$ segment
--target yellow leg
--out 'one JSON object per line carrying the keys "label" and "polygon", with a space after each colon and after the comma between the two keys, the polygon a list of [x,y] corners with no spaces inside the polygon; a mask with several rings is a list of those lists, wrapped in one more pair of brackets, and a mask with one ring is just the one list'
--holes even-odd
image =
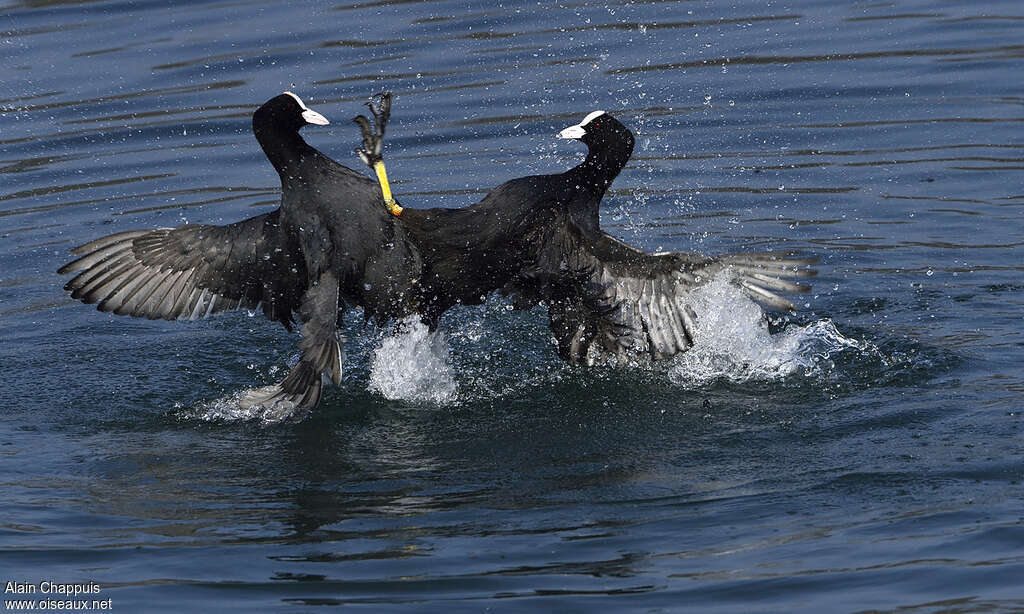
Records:
{"label": "yellow leg", "polygon": [[373,167],[378,179],[381,189],[385,204],[393,215],[397,216],[401,215],[403,209],[394,199],[391,192],[383,160],[379,160],[374,163]]}

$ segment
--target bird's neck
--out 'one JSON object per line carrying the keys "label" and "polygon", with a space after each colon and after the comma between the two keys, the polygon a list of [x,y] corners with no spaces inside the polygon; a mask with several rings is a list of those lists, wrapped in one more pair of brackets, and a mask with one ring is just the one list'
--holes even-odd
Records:
{"label": "bird's neck", "polygon": [[581,182],[581,188],[594,191],[600,198],[627,163],[632,153],[632,146],[625,147],[601,148],[596,151],[591,147],[585,160],[573,170]]}
{"label": "bird's neck", "polygon": [[255,133],[257,139],[270,162],[278,172],[283,182],[298,170],[303,159],[308,159],[316,154],[316,150],[307,144],[297,131],[269,131],[256,129]]}
{"label": "bird's neck", "polygon": [[569,212],[574,223],[587,234],[596,236],[600,234],[599,206],[601,200],[613,181],[628,161],[632,152],[632,142],[625,146],[616,148],[602,148],[596,151],[592,148],[583,163],[568,172],[569,188],[575,193],[570,202]]}

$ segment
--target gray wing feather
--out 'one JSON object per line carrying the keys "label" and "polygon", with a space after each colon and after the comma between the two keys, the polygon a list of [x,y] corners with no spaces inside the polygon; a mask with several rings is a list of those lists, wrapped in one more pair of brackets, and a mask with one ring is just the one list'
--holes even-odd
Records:
{"label": "gray wing feather", "polygon": [[678,252],[648,254],[607,235],[596,241],[590,241],[577,234],[559,248],[575,253],[574,264],[579,268],[575,277],[584,280],[570,289],[548,292],[558,296],[549,304],[549,315],[561,356],[572,362],[591,362],[595,354],[609,356],[646,356],[654,360],[666,358],[687,350],[694,344],[697,316],[688,297],[692,291],[710,281],[723,270],[731,273],[733,282],[759,303],[771,309],[787,311],[796,307],[777,293],[806,293],[811,287],[786,279],[811,277],[817,272],[807,267],[817,259],[767,253],[732,254],[711,258],[692,253]]}
{"label": "gray wing feather", "polygon": [[279,212],[275,211],[225,226],[197,225],[117,233],[96,240],[71,250],[79,258],[63,266],[57,273],[76,275],[64,286],[74,298],[96,306],[101,311],[154,319],[194,319],[241,307],[255,308],[260,305],[269,317],[290,326],[305,287],[305,261],[278,226]]}

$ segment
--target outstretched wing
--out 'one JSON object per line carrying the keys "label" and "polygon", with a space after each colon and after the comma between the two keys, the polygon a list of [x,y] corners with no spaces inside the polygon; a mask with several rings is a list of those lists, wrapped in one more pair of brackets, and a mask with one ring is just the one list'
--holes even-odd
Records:
{"label": "outstretched wing", "polygon": [[261,304],[266,315],[290,328],[305,287],[305,264],[296,246],[290,244],[279,226],[279,209],[275,211],[225,226],[188,225],[175,228],[124,232],[101,238],[72,250],[79,258],[58,269],[59,274],[78,273],[64,286],[74,297],[88,304],[96,303],[101,311],[152,319],[193,319],[240,307],[255,308]]}
{"label": "outstretched wing", "polygon": [[809,277],[817,273],[806,267],[817,260],[772,254],[740,254],[711,257],[682,252],[648,254],[605,234],[592,241],[570,225],[569,232],[549,233],[537,247],[538,257],[530,274],[533,296],[548,303],[550,325],[557,341],[560,357],[571,362],[588,362],[591,346],[606,355],[647,356],[654,359],[668,358],[693,346],[698,315],[692,307],[689,294],[727,268],[732,274],[732,280],[757,301],[772,309],[793,310],[793,304],[778,294],[806,292],[810,287],[785,279]]}

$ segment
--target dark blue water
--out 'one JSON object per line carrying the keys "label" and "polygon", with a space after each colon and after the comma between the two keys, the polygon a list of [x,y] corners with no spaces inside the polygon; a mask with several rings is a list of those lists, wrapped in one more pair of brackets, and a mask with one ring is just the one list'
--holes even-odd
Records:
{"label": "dark blue water", "polygon": [[[369,2],[336,5],[308,2],[1,2],[0,15],[0,582],[97,582],[116,612],[305,611],[356,605],[379,611],[1003,612],[1024,610],[1024,436],[1024,7],[1017,1],[840,3],[813,0],[765,3],[660,2],[548,3]],[[556,360],[543,312],[509,312],[501,300],[446,315],[442,339],[350,325],[346,378],[302,424],[268,428],[229,411],[232,394],[279,379],[296,353],[294,335],[245,312],[198,322],[150,322],[101,314],[66,297],[56,270],[74,245],[120,230],[239,220],[274,207],[278,181],[249,132],[249,113],[287,88],[333,121],[304,131],[312,145],[356,166],[354,117],[370,94],[387,89],[397,94],[386,150],[396,194],[410,206],[463,206],[510,177],[565,170],[581,158],[582,147],[552,136],[599,107],[617,115],[637,133],[637,152],[604,203],[602,223],[612,234],[648,249],[795,251],[821,256],[820,275],[799,314],[764,326],[755,307],[719,283],[703,296],[714,316],[703,347],[658,367],[570,368]]]}

